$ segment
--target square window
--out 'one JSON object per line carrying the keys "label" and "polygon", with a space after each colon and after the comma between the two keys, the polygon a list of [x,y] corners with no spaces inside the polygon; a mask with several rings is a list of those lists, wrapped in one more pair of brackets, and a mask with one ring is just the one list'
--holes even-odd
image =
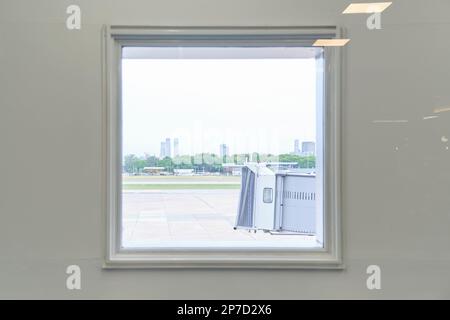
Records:
{"label": "square window", "polygon": [[[337,102],[334,98],[337,57],[336,49],[314,47],[309,29],[262,31],[258,29],[228,30],[182,30],[176,34],[159,30],[136,30],[110,28],[107,35],[108,123],[108,266],[131,267],[186,266],[281,267],[340,266],[337,189],[335,183],[338,175],[331,176],[326,163],[337,160],[336,143],[336,129]],[[249,259],[248,252],[259,254]],[[336,35],[334,29],[324,31]],[[327,64],[336,68],[326,69]],[[326,71],[335,70],[335,75]]]}

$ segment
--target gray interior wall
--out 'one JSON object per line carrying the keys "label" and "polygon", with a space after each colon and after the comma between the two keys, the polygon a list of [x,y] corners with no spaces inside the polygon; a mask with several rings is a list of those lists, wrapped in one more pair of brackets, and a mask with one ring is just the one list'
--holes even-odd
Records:
{"label": "gray interior wall", "polygon": [[[450,298],[450,152],[443,137],[450,138],[450,113],[442,113],[438,119],[422,120],[437,107],[450,107],[450,43],[450,1],[397,0],[382,16],[383,30],[369,31],[365,26],[365,16],[344,16],[339,14],[350,1],[338,0],[279,0],[213,1],[209,0],[49,1],[0,0],[0,298],[353,298]],[[232,25],[341,25],[351,41],[345,50],[342,147],[343,237],[346,269],[339,271],[297,270],[172,270],[102,271],[104,228],[101,182],[101,62],[100,32],[103,24],[141,25]],[[65,287],[65,267],[76,263],[82,267],[82,291],[68,291]],[[65,26],[66,6],[77,3],[82,9],[82,30],[69,32]],[[370,264],[378,264],[382,270],[382,290],[367,291],[365,269]],[[387,119],[405,119],[404,123],[372,123]]]}

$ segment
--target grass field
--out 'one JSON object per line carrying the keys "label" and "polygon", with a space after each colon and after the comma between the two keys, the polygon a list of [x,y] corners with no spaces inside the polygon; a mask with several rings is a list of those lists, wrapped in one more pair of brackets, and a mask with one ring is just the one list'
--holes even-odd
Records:
{"label": "grass field", "polygon": [[240,182],[241,178],[237,176],[123,176],[122,181],[124,190],[187,190],[207,190],[230,189],[240,189]]}
{"label": "grass field", "polygon": [[124,183],[143,183],[141,184],[150,183],[156,183],[161,182],[165,183],[172,182],[187,182],[185,183],[193,182],[222,183],[235,183],[239,184],[241,180],[241,176],[131,176],[123,175],[122,179]]}
{"label": "grass field", "polygon": [[222,189],[239,189],[241,184],[213,184],[215,183],[207,184],[204,183],[200,184],[190,184],[186,183],[180,184],[173,183],[169,184],[136,184],[123,184],[123,189],[126,190],[178,190],[185,189],[196,190],[200,189],[207,190],[215,189],[213,190]]}

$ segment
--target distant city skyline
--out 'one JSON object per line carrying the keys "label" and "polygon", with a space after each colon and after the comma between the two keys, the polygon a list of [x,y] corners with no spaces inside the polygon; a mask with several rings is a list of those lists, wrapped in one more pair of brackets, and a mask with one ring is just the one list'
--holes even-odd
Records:
{"label": "distant city skyline", "polygon": [[[174,157],[188,155],[195,155],[193,154],[182,154],[179,152],[180,142],[179,138],[173,138],[173,153],[171,153],[171,144],[172,138],[163,138],[160,144],[160,149],[159,158],[170,157]],[[290,153],[304,156],[307,155],[315,155],[315,141],[301,141],[299,139],[294,139],[294,146],[293,151],[284,153],[286,154]],[[230,151],[229,145],[223,143],[218,146],[218,151],[204,152],[205,153],[215,154],[222,158],[235,154],[251,154],[255,152],[259,153],[255,151],[240,153]],[[145,151],[143,155],[158,156],[157,154],[146,152]],[[302,143],[300,148],[300,141]]]}

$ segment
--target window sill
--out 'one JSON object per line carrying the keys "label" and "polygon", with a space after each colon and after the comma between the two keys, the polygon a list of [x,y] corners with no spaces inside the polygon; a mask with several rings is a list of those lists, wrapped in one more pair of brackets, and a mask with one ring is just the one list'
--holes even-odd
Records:
{"label": "window sill", "polygon": [[233,269],[344,269],[345,267],[341,260],[337,257],[326,251],[315,251],[300,250],[296,252],[292,251],[253,252],[245,251],[220,252],[216,249],[213,251],[208,250],[200,251],[168,252],[168,251],[148,253],[149,252],[121,252],[110,256],[106,260],[103,266],[104,269],[147,269],[168,268],[172,269],[187,268],[210,268]]}

